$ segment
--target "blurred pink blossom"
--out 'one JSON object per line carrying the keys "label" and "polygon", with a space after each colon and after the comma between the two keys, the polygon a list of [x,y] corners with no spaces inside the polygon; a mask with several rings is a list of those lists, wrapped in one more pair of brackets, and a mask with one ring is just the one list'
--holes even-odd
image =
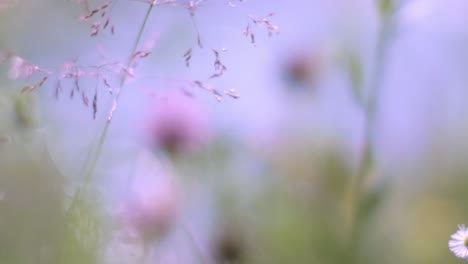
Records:
{"label": "blurred pink blossom", "polygon": [[123,207],[120,213],[120,218],[125,228],[129,233],[130,237],[136,237],[146,244],[150,242],[164,237],[176,221],[180,203],[180,191],[172,172],[168,166],[164,166],[154,158],[154,157],[149,151],[143,151],[138,154],[136,165],[136,170],[127,193],[123,195]]}
{"label": "blurred pink blossom", "polygon": [[16,4],[18,0],[0,0],[0,11],[4,10],[5,9],[9,8]]}
{"label": "blurred pink blossom", "polygon": [[144,135],[145,141],[155,148],[161,149],[173,153],[187,153],[195,150],[202,145],[208,142],[211,138],[211,129],[207,114],[198,100],[180,92],[170,92],[163,95],[154,101],[148,114],[144,119]]}

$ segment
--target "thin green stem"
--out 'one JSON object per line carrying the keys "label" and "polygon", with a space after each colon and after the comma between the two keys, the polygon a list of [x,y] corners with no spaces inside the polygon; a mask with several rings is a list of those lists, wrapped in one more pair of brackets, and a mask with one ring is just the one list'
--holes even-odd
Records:
{"label": "thin green stem", "polygon": [[376,114],[381,86],[381,81],[387,49],[389,42],[389,35],[391,27],[390,21],[384,20],[381,31],[377,40],[376,55],[374,73],[370,82],[370,88],[367,100],[360,100],[360,105],[364,114],[364,125],[363,146],[360,153],[358,166],[355,172],[351,188],[351,214],[350,244],[352,255],[358,246],[359,226],[359,219],[361,212],[361,201],[363,197],[363,185],[367,177],[369,177],[375,165],[375,138]]}
{"label": "thin green stem", "polygon": [[[90,161],[90,163],[86,162],[84,172],[85,176],[84,183],[82,187],[78,189],[69,207],[68,212],[70,212],[74,207],[76,203],[80,198],[82,192],[86,191],[90,183],[97,165],[102,153],[104,144],[107,136],[110,125],[110,118],[108,117],[98,141],[93,157]],[[126,68],[130,67],[135,53],[139,45],[148,21],[154,6],[154,4],[150,4],[145,15],[132,49],[127,61]],[[123,74],[120,80],[119,90],[116,94],[113,104],[112,108],[109,113],[111,115],[114,110],[114,106],[116,105],[118,101],[127,76],[126,74]]]}
{"label": "thin green stem", "polygon": [[[143,21],[141,25],[136,39],[133,46],[132,51],[128,59],[127,63],[127,67],[129,67],[132,61],[134,55],[138,47],[145,29],[151,13],[154,6],[154,4],[150,4]],[[124,74],[121,79],[120,86],[122,87],[124,84],[127,75]],[[120,93],[118,94],[117,95],[117,99],[118,97]]]}

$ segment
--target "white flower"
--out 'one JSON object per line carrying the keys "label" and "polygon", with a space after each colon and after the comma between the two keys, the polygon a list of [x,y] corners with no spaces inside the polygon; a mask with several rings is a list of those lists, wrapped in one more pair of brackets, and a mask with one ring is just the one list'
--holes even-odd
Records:
{"label": "white flower", "polygon": [[458,231],[451,236],[452,240],[450,240],[448,244],[450,249],[457,257],[462,258],[468,260],[468,230],[466,226],[464,225],[459,225],[459,227]]}

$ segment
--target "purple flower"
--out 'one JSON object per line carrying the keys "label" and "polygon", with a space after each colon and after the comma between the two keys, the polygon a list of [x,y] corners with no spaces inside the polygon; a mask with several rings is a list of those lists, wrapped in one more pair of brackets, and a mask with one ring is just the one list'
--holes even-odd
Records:
{"label": "purple flower", "polygon": [[165,150],[172,154],[187,153],[195,150],[202,145],[208,142],[211,137],[211,133],[207,115],[197,100],[179,92],[172,92],[164,95],[159,100],[155,100],[154,105],[145,121],[145,138],[148,143],[158,149]]}

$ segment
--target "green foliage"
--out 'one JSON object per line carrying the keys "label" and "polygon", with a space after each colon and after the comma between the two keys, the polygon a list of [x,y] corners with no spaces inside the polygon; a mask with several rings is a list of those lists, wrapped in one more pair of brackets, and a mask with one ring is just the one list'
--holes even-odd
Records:
{"label": "green foliage", "polygon": [[63,263],[75,264],[86,263],[99,263],[99,250],[102,249],[100,242],[103,240],[103,226],[101,222],[102,216],[99,215],[98,207],[95,201],[93,202],[87,197],[79,197],[75,202],[73,208],[67,212],[63,226],[62,241],[60,251],[60,262]]}
{"label": "green foliage", "polygon": [[60,242],[60,234],[59,227],[63,220],[61,203],[63,198],[62,191],[61,176],[54,166],[47,152],[43,147],[23,144],[9,143],[0,147],[0,190],[1,194],[0,205],[0,263],[11,264],[36,263],[52,264],[59,263],[57,255]]}
{"label": "green foliage", "polygon": [[379,6],[378,6],[381,17],[385,18],[389,16],[392,13],[395,6],[394,0],[378,0],[379,2]]}

